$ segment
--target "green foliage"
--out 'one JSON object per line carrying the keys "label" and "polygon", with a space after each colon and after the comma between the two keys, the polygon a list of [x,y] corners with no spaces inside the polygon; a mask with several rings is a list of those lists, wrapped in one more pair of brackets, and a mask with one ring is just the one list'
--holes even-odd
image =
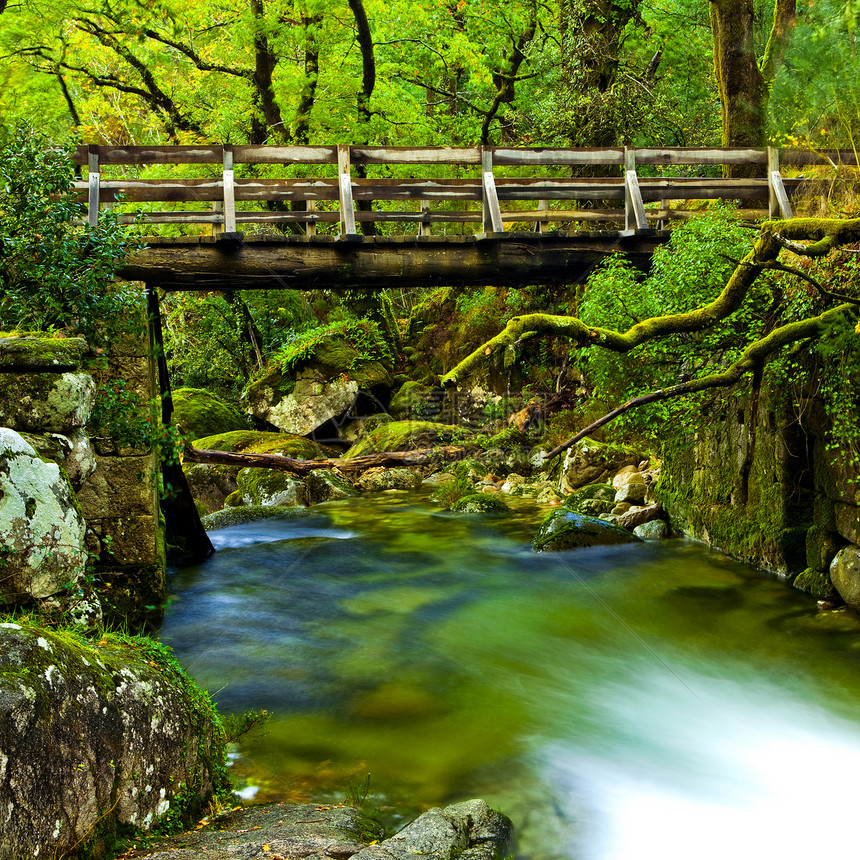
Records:
{"label": "green foliage", "polygon": [[74,176],[70,153],[23,125],[13,130],[0,131],[0,310],[0,328],[25,328],[49,331],[60,328],[85,335],[91,346],[102,343],[119,333],[131,310],[139,307],[140,297],[129,285],[112,282],[115,267],[137,243],[109,212],[97,228],[80,225],[86,208],[69,189]]}
{"label": "green foliage", "polygon": [[[675,230],[670,242],[654,254],[652,272],[643,278],[621,255],[612,256],[596,270],[587,283],[580,306],[582,321],[623,331],[648,318],[691,310],[713,300],[721,291],[735,267],[734,261],[746,254],[750,235],[724,209],[718,209]],[[598,402],[610,408],[634,396],[700,376],[733,362],[752,339],[761,334],[772,303],[772,279],[761,277],[742,307],[716,326],[699,333],[678,335],[651,341],[623,356],[603,350],[585,349],[575,351],[578,364],[584,369]],[[701,398],[667,400],[632,412],[617,420],[620,426],[638,433],[660,435],[662,423],[685,415]]]}

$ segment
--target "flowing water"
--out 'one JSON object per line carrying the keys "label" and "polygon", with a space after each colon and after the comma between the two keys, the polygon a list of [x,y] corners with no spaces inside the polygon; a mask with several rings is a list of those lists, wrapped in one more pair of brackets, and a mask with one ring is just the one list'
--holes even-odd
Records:
{"label": "flowing water", "polygon": [[260,707],[273,713],[263,732],[246,740],[236,752],[234,771],[254,800],[358,801],[365,792],[394,825],[419,808],[480,796],[512,817],[519,832],[518,856],[532,860],[762,860],[845,855],[855,843],[856,782],[860,764],[860,625],[848,614],[819,611],[815,602],[782,583],[684,540],[536,555],[529,547],[538,509],[522,507],[512,519],[489,519],[440,512],[417,495],[383,494],[375,498],[325,504],[304,516],[272,519],[212,533],[218,553],[203,565],[174,571],[163,637],[226,713]]}

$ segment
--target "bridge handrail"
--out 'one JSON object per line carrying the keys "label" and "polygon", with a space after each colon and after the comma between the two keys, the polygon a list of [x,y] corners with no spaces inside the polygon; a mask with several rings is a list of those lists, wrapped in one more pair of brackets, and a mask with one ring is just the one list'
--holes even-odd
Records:
{"label": "bridge handrail", "polygon": [[[206,224],[232,234],[240,223],[301,223],[312,236],[318,223],[339,222],[341,237],[356,236],[356,222],[417,222],[420,236],[428,234],[432,223],[481,222],[484,233],[503,233],[505,223],[531,221],[539,233],[551,221],[624,219],[627,229],[646,229],[649,221],[686,217],[686,212],[661,205],[671,199],[719,199],[768,200],[767,210],[750,210],[749,217],[792,215],[790,196],[799,192],[806,179],[783,179],[779,165],[858,164],[853,150],[804,151],[799,149],[755,148],[651,148],[395,147],[344,145],[312,146],[198,145],[129,147],[82,145],[74,153],[75,163],[88,168],[88,176],[74,184],[87,197],[89,224],[97,223],[101,206],[121,202],[212,203],[211,211],[190,210],[143,213],[147,223]],[[221,165],[221,177],[182,179],[104,179],[100,173],[105,165],[191,164]],[[457,179],[420,177],[413,179],[364,178],[364,165],[480,165],[480,175]],[[640,176],[639,166],[762,165],[762,177],[749,179]],[[234,165],[338,165],[336,178],[267,179],[236,177]],[[546,167],[578,168],[599,166],[621,167],[621,175],[578,177],[504,177],[494,174],[495,167],[541,168]],[[623,200],[625,209],[550,209],[549,200]],[[418,201],[419,211],[372,211],[354,206],[356,201]],[[288,202],[305,208],[289,211],[237,211],[235,202]],[[430,210],[431,201],[477,201],[481,210]],[[501,211],[500,201],[537,201],[538,209]],[[339,211],[316,210],[316,201],[338,201]],[[660,208],[645,209],[645,202],[661,202]],[[140,216],[125,213],[121,218],[128,222]],[[359,175],[353,174],[352,165],[360,165]]]}

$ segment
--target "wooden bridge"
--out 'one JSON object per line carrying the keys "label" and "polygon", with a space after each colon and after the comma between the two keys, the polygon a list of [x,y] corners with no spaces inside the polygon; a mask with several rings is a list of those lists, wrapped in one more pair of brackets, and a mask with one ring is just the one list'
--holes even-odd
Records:
{"label": "wooden bridge", "polygon": [[[152,235],[120,274],[167,290],[267,288],[366,288],[450,285],[518,285],[574,282],[607,254],[620,249],[644,266],[656,246],[668,239],[667,222],[692,217],[690,203],[720,199],[744,202],[739,218],[792,217],[792,198],[804,192],[812,179],[783,177],[782,168],[809,165],[857,164],[854,152],[762,149],[627,148],[583,149],[478,147],[400,148],[360,146],[225,146],[78,147],[76,163],[88,172],[75,185],[88,204],[88,223],[96,225],[104,207],[117,207],[122,223],[136,223],[179,235]],[[736,165],[754,165],[752,178],[723,178],[724,169]]]}

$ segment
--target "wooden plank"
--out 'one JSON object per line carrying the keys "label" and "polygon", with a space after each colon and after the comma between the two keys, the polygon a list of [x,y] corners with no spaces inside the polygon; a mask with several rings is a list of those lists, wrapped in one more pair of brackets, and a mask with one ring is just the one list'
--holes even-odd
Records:
{"label": "wooden plank", "polygon": [[647,219],[643,201],[638,182],[637,175],[635,170],[625,170],[625,185],[626,191],[625,200],[629,200],[629,206],[628,219],[635,225],[635,229],[647,229]]}
{"label": "wooden plank", "polygon": [[780,156],[781,163],[788,166],[829,165],[833,164],[854,167],[860,167],[860,154],[851,149],[824,149],[816,151],[812,151],[795,148],[782,148]]}
{"label": "wooden plank", "polygon": [[225,145],[222,152],[223,170],[223,203],[224,233],[230,233],[236,232],[236,219],[233,157],[232,146]]}
{"label": "wooden plank", "polygon": [[100,189],[100,175],[99,152],[97,146],[89,146],[88,151],[88,223],[91,228],[97,226],[99,213],[99,207],[101,198]]}
{"label": "wooden plank", "polygon": [[350,149],[348,145],[337,145],[339,194],[340,204],[340,231],[342,236],[357,236],[350,172]]}
{"label": "wooden plank", "polygon": [[778,203],[779,209],[783,218],[789,219],[794,217],[790,201],[783,183],[782,177],[779,171],[776,170],[770,173],[770,187]]}
{"label": "wooden plank", "polygon": [[635,148],[635,156],[637,164],[657,165],[678,164],[701,165],[743,164],[767,164],[767,153],[765,148]]}
{"label": "wooden plank", "polygon": [[624,163],[624,150],[620,148],[514,148],[496,147],[493,152],[493,163],[498,166],[533,165],[592,165],[596,164],[619,165]]}
{"label": "wooden plank", "polygon": [[499,233],[504,231],[493,173],[493,158],[492,151],[484,146],[481,153],[482,163],[482,216],[483,229],[485,233]]}
{"label": "wooden plank", "polygon": [[353,146],[351,150],[352,162],[359,164],[481,164],[481,152],[479,147],[387,147]]}
{"label": "wooden plank", "polygon": [[234,150],[234,162],[239,163],[266,164],[337,164],[337,146],[271,146],[249,145],[235,145]]}
{"label": "wooden plank", "polygon": [[[203,164],[221,164],[221,146],[135,146],[125,147],[103,146],[98,147],[100,161],[102,165],[115,164],[145,164],[149,163],[176,164],[198,163]],[[87,163],[87,146],[77,147],[74,157],[76,163],[82,165]]]}

